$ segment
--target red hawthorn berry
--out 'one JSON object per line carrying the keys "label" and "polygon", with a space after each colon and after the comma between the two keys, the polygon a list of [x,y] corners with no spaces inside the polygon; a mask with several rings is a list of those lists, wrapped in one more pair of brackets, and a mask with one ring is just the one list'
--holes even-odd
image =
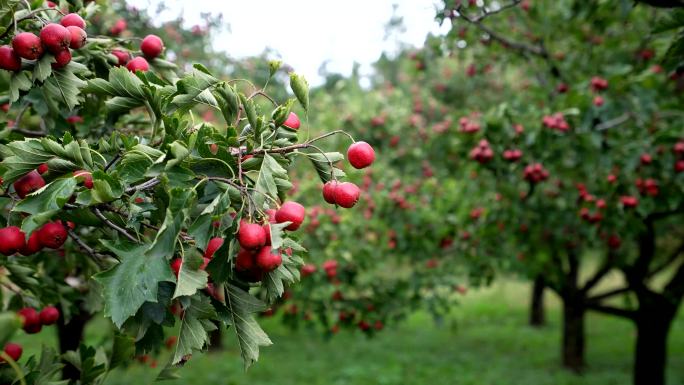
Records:
{"label": "red hawthorn berry", "polygon": [[[15,362],[19,360],[22,355],[23,351],[21,345],[13,343],[7,343],[4,347],[3,351]],[[4,360],[1,356],[0,359],[0,363],[5,361]]]}
{"label": "red hawthorn berry", "polygon": [[117,36],[121,34],[127,27],[127,23],[125,19],[118,19],[110,29],[110,33],[115,36]]}
{"label": "red hawthorn berry", "polygon": [[45,326],[52,325],[56,323],[60,317],[60,312],[56,307],[52,306],[48,306],[41,310],[39,315],[41,324]]}
{"label": "red hawthorn berry", "polygon": [[264,272],[268,272],[273,270],[280,266],[282,262],[282,258],[280,254],[277,250],[272,250],[271,246],[263,246],[256,255],[255,261],[257,266]]}
{"label": "red hawthorn berry", "polygon": [[37,169],[36,169],[39,174],[44,174],[49,171],[47,163],[42,163],[44,164],[39,165]]}
{"label": "red hawthorn berry", "polygon": [[68,234],[66,229],[64,225],[60,221],[56,221],[47,223],[40,228],[39,233],[39,240],[41,244],[45,247],[53,249],[57,249],[61,247],[66,241]]}
{"label": "red hawthorn berry", "polygon": [[593,100],[593,104],[597,107],[600,107],[604,105],[604,99],[602,96],[598,95],[596,96],[595,96]]}
{"label": "red hawthorn berry", "polygon": [[170,266],[176,277],[178,277],[182,266],[182,259],[180,258],[175,258],[171,261]]}
{"label": "red hawthorn berry", "polygon": [[134,72],[134,73],[138,71],[145,72],[149,70],[149,65],[146,59],[142,57],[136,57],[129,61],[126,66],[129,71]]}
{"label": "red hawthorn berry", "polygon": [[609,174],[607,177],[607,181],[612,184],[613,183],[617,181],[617,176],[613,174]]}
{"label": "red hawthorn berry", "polygon": [[638,200],[636,197],[630,196],[621,196],[620,200],[624,207],[627,208],[633,208],[637,206],[638,204]]}
{"label": "red hawthorn berry", "polygon": [[214,255],[217,250],[223,245],[224,241],[224,239],[219,237],[214,237],[209,241],[205,251],[204,253],[204,257],[209,259],[213,258]]}
{"label": "red hawthorn berry", "polygon": [[214,155],[216,155],[218,151],[219,147],[216,143],[211,143],[209,146],[209,151]]}
{"label": "red hawthorn berry", "polygon": [[366,331],[370,329],[371,326],[364,320],[360,320],[358,324],[359,329],[363,330],[361,331]]}
{"label": "red hawthorn berry", "polygon": [[29,32],[22,32],[15,36],[12,41],[12,47],[17,55],[22,58],[29,60],[35,60],[41,57],[44,51],[44,49],[40,38],[34,34]]}
{"label": "red hawthorn berry", "polygon": [[17,313],[22,320],[22,326],[24,331],[29,334],[34,334],[39,332],[42,328],[42,324],[38,313],[35,309],[27,307],[20,310]]}
{"label": "red hawthorn berry", "polygon": [[176,345],[177,341],[177,336],[171,336],[167,338],[165,342],[165,347],[166,345],[167,349],[171,349]]}
{"label": "red hawthorn berry", "polygon": [[151,60],[157,57],[162,53],[164,49],[164,45],[162,39],[156,35],[150,34],[143,39],[141,43],[140,48],[143,54],[147,59]]}
{"label": "red hawthorn berry", "polygon": [[615,250],[620,248],[621,244],[621,240],[618,235],[612,234],[608,239],[608,245],[610,248]]}
{"label": "red hawthorn berry", "polygon": [[559,93],[565,93],[567,92],[569,88],[567,84],[565,83],[561,83],[557,85],[556,90]]}
{"label": "red hawthorn berry", "polygon": [[315,265],[311,264],[305,264],[300,269],[302,277],[310,276],[311,275],[315,273],[317,269]]}
{"label": "red hawthorn berry", "polygon": [[19,251],[24,249],[26,245],[25,235],[19,227],[13,226],[8,226],[10,227],[0,228],[0,254],[7,256],[14,254]]}
{"label": "red hawthorn berry", "polygon": [[597,76],[593,76],[591,80],[591,88],[595,91],[600,91],[604,90],[608,88],[608,81],[605,79]]}
{"label": "red hawthorn berry", "polygon": [[67,49],[60,51],[55,54],[54,53],[55,61],[56,62],[51,63],[51,67],[54,69],[59,69],[64,67],[69,64],[70,60],[71,62],[72,57],[71,53],[68,48]]}
{"label": "red hawthorn berry", "polygon": [[22,63],[21,58],[15,51],[13,48],[7,45],[3,45],[5,46],[0,46],[0,69],[2,69],[15,72],[21,70]]}
{"label": "red hawthorn berry", "polygon": [[81,29],[85,29],[86,25],[86,24],[83,18],[79,15],[75,13],[70,13],[66,15],[60,20],[60,24],[65,27],[73,26],[77,27]]}
{"label": "red hawthorn berry", "polygon": [[675,162],[675,167],[674,165],[675,172],[679,173],[684,172],[684,160],[679,160]]}
{"label": "red hawthorn berry", "polygon": [[243,220],[240,223],[240,227],[238,231],[237,237],[241,247],[248,250],[252,250],[261,248],[266,242],[266,235],[262,226],[258,224],[249,223]]}
{"label": "red hawthorn berry", "polygon": [[120,49],[113,49],[111,52],[112,56],[113,55],[117,58],[118,62],[117,66],[123,66],[127,64],[129,62],[130,58],[130,53],[127,51]]}
{"label": "red hawthorn berry", "polygon": [[640,160],[643,165],[647,165],[651,163],[652,163],[652,157],[650,154],[646,153],[645,153],[640,156]]}
{"label": "red hawthorn berry", "polygon": [[80,49],[86,44],[87,40],[87,33],[82,29],[76,26],[68,26],[67,29],[70,34],[70,43],[69,47],[72,49]]}
{"label": "red hawthorn berry", "polygon": [[275,219],[277,223],[291,222],[285,229],[290,231],[294,231],[298,229],[301,225],[305,219],[306,211],[304,207],[300,204],[296,202],[292,201],[288,201],[283,204],[280,209],[276,211],[275,215]]}
{"label": "red hawthorn berry", "polygon": [[349,162],[354,168],[358,169],[362,169],[370,166],[373,162],[375,158],[375,153],[372,147],[367,143],[363,141],[359,141],[354,143],[348,148],[347,155]]}
{"label": "red hawthorn berry", "polygon": [[27,256],[32,255],[42,250],[43,246],[40,241],[39,235],[39,231],[34,231],[29,237],[24,247],[18,250],[21,255]]}
{"label": "red hawthorn berry", "polygon": [[679,140],[681,141],[676,142],[674,146],[673,147],[673,151],[678,155],[684,155],[684,140]]}
{"label": "red hawthorn berry", "polygon": [[334,204],[335,202],[335,190],[338,184],[339,183],[335,180],[330,180],[323,185],[323,187],[322,191],[324,199],[327,203]]}
{"label": "red hawthorn berry", "polygon": [[358,202],[360,195],[360,189],[354,184],[350,182],[344,182],[338,184],[335,188],[335,192],[334,199],[336,204],[344,208],[350,208],[354,206]]}
{"label": "red hawthorn berry", "polygon": [[50,23],[43,27],[40,32],[40,39],[42,43],[49,52],[56,54],[68,48],[71,42],[71,34],[64,26],[54,23]]}
{"label": "red hawthorn berry", "polygon": [[203,270],[202,271],[206,270],[206,268],[211,261],[211,259],[206,257],[203,257],[203,262],[201,266],[200,264],[199,270]]}
{"label": "red hawthorn berry", "polygon": [[21,199],[45,186],[45,182],[36,169],[32,171],[16,181],[15,181],[13,185],[16,192]]}
{"label": "red hawthorn berry", "polygon": [[383,322],[379,320],[377,320],[376,322],[375,320],[374,326],[373,326],[375,330],[379,331],[383,329],[384,327]]}
{"label": "red hawthorn berry", "polygon": [[4,104],[0,105],[0,110],[1,110],[6,113],[9,111],[10,107],[9,103],[2,103]]}
{"label": "red hawthorn berry", "polygon": [[255,263],[253,254],[249,251],[241,248],[236,257],[235,263],[236,271],[240,272],[244,272],[249,271],[254,269]]}
{"label": "red hawthorn berry", "polygon": [[94,185],[93,180],[92,174],[89,171],[85,170],[78,170],[73,172],[73,174],[77,181],[82,182],[84,187],[88,189],[92,189]]}
{"label": "red hawthorn berry", "polygon": [[84,121],[83,117],[78,115],[73,115],[71,116],[70,116],[65,119],[67,123],[72,124],[83,123]]}
{"label": "red hawthorn berry", "polygon": [[297,115],[293,112],[290,112],[290,113],[287,118],[283,124],[283,126],[293,130],[298,130],[300,126],[300,120]]}
{"label": "red hawthorn berry", "polygon": [[269,224],[268,222],[261,225],[264,231],[265,237],[265,244],[263,245],[270,246],[271,246],[271,231],[270,222]]}

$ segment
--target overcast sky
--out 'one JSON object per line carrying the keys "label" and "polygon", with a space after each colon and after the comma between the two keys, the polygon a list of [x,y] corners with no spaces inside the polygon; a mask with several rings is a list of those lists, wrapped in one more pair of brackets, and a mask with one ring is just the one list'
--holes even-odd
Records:
{"label": "overcast sky", "polygon": [[[313,86],[321,81],[318,75],[319,66],[325,61],[330,61],[327,67],[330,72],[350,73],[354,62],[361,63],[362,73],[370,72],[370,64],[376,60],[383,51],[393,52],[397,46],[395,38],[385,41],[385,26],[392,16],[393,5],[397,4],[397,15],[403,18],[406,31],[399,36],[400,41],[415,46],[421,46],[428,32],[439,33],[440,29],[434,19],[437,0],[290,0],[286,1],[268,0],[173,0],[164,2],[171,8],[161,19],[169,18],[182,13],[189,26],[202,23],[200,12],[222,13],[226,23],[230,25],[230,31],[216,39],[214,46],[237,58],[261,54],[267,47],[277,51],[282,60],[294,67],[295,71],[303,74]],[[155,9],[160,0],[148,0],[151,9]]]}

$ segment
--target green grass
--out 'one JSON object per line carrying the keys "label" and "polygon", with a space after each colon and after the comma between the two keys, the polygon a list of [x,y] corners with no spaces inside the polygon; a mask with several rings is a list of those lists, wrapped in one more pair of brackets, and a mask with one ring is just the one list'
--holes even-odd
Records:
{"label": "green grass", "polygon": [[[325,341],[315,333],[306,331],[292,332],[285,328],[275,319],[265,321],[264,326],[274,342],[274,346],[261,349],[261,360],[245,374],[233,335],[226,335],[226,350],[220,353],[198,354],[181,371],[182,379],[166,384],[277,385],[340,385],[403,384],[512,385],[629,384],[635,332],[631,322],[591,313],[587,318],[587,371],[580,376],[569,373],[559,367],[560,343],[560,318],[558,302],[551,294],[547,294],[549,325],[540,330],[526,326],[528,285],[508,280],[488,289],[469,292],[455,311],[453,319],[438,327],[427,314],[417,313],[398,327],[385,330],[374,339],[367,339],[359,333],[341,333],[330,341]],[[681,313],[672,330],[669,347],[668,385],[684,385],[684,317]],[[106,385],[147,384],[157,374],[136,363],[129,368],[110,373]],[[97,325],[88,335],[98,335]]]}

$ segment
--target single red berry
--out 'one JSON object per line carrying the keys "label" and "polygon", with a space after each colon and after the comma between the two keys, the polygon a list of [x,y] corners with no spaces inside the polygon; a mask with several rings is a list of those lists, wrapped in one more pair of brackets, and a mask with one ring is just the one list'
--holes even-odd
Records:
{"label": "single red berry", "polygon": [[54,23],[50,23],[43,27],[40,32],[40,39],[42,43],[49,52],[56,54],[68,48],[71,42],[71,34],[64,26]]}
{"label": "single red berry", "polygon": [[684,160],[678,160],[680,161],[676,161],[675,166],[675,172],[679,173],[684,172]]}
{"label": "single red berry", "polygon": [[57,249],[61,247],[66,241],[68,234],[66,229],[64,225],[60,221],[56,221],[47,223],[40,228],[39,233],[39,240],[41,244],[45,247],[53,249]]}
{"label": "single red berry", "polygon": [[647,165],[653,162],[651,161],[653,160],[651,155],[647,153],[645,153],[641,155],[640,160],[643,165]]}
{"label": "single red berry", "polygon": [[73,115],[66,118],[65,119],[67,123],[72,124],[83,123],[84,121],[83,117],[78,115]]}
{"label": "single red berry", "polygon": [[19,315],[22,320],[23,329],[29,334],[34,334],[39,332],[42,328],[42,324],[38,313],[35,309],[27,307],[19,310],[17,314]]}
{"label": "single red berry", "polygon": [[92,189],[94,185],[93,180],[92,174],[88,171],[86,170],[78,170],[73,172],[73,174],[77,181],[82,182],[84,186],[88,189]]}
{"label": "single red berry", "polygon": [[333,180],[326,182],[323,187],[323,195],[324,199],[327,203],[334,204],[335,202],[335,190],[338,184],[338,182],[334,180]]}
{"label": "single red berry", "polygon": [[360,194],[360,189],[354,184],[350,182],[344,182],[338,184],[335,189],[335,203],[340,206],[344,208],[351,208],[358,202]]}
{"label": "single red berry", "polygon": [[82,17],[79,15],[75,13],[71,13],[66,15],[60,20],[60,24],[65,27],[73,26],[77,27],[81,29],[85,29],[86,25],[86,24]]}
{"label": "single red berry", "polygon": [[110,29],[110,33],[115,36],[117,36],[121,34],[127,27],[127,23],[125,19],[118,19]]}
{"label": "single red berry", "polygon": [[311,275],[316,272],[317,269],[315,265],[311,264],[306,264],[301,267],[301,273],[302,277],[310,276]]}
{"label": "single red berry", "polygon": [[39,165],[37,169],[38,173],[42,175],[43,174],[44,174],[49,171],[47,163],[42,163],[44,164]]}
{"label": "single red berry", "polygon": [[46,184],[44,180],[35,169],[21,178],[14,182],[13,186],[20,198],[24,198],[28,195],[42,188]]}
{"label": "single red berry", "polygon": [[55,59],[55,62],[50,65],[54,69],[59,69],[64,67],[71,61],[72,57],[71,53],[69,49],[66,49],[59,52],[54,55]]}
{"label": "single red berry", "polygon": [[294,112],[290,112],[290,113],[287,118],[283,124],[283,126],[284,126],[293,130],[295,130],[299,129],[301,122],[300,124],[300,120],[298,117]]}
{"label": "single red berry", "polygon": [[181,269],[182,263],[182,259],[180,258],[176,258],[172,260],[170,266],[177,278]]}
{"label": "single red berry", "polygon": [[[22,355],[23,351],[21,345],[13,343],[7,343],[4,347],[4,352],[15,362],[19,360]],[[4,362],[4,358],[0,357],[0,362]]]}
{"label": "single red berry", "polygon": [[39,315],[41,323],[45,326],[52,325],[56,323],[60,317],[60,312],[56,307],[52,306],[48,306],[41,310]]}
{"label": "single red berry", "polygon": [[87,33],[82,29],[76,26],[68,26],[67,29],[70,34],[70,49],[79,49],[85,45],[87,41]]}
{"label": "single red berry", "polygon": [[219,237],[216,237],[211,239],[208,243],[206,250],[205,248],[204,257],[212,259],[214,255],[217,250],[223,245],[224,241],[224,239]]}
{"label": "single red berry", "polygon": [[266,235],[262,226],[258,224],[249,223],[245,221],[241,221],[240,226],[237,237],[240,244],[244,249],[252,250],[260,248],[265,245],[266,239]]}
{"label": "single red berry", "polygon": [[130,58],[130,53],[121,49],[113,49],[111,52],[112,56],[113,55],[117,58],[118,62],[117,66],[123,66],[127,64],[129,62]]}
{"label": "single red berry", "polygon": [[350,146],[347,152],[347,156],[350,164],[357,169],[361,169],[370,166],[373,162],[375,158],[375,153],[372,147],[368,143],[361,141],[355,143]]}
{"label": "single red berry", "polygon": [[268,272],[273,270],[280,266],[282,262],[282,258],[280,254],[277,250],[272,250],[271,246],[263,246],[256,255],[256,265],[261,269],[266,272]]}
{"label": "single red berry", "polygon": [[43,249],[43,245],[40,242],[39,231],[35,231],[29,236],[28,240],[23,248],[19,250],[20,254],[27,256],[35,254]]}
{"label": "single red berry", "polygon": [[236,257],[235,264],[237,272],[244,272],[252,270],[255,266],[254,258],[253,254],[249,251],[241,248]]}
{"label": "single red berry", "polygon": [[126,66],[128,70],[135,73],[137,71],[145,72],[149,70],[149,65],[146,59],[142,57],[136,57],[129,61]]}
{"label": "single red berry", "polygon": [[266,242],[265,240],[265,245],[267,246],[271,246],[271,231],[270,224],[268,223],[266,223],[262,225],[262,227],[264,231]]}
{"label": "single red berry", "polygon": [[21,70],[21,66],[22,64],[20,56],[17,54],[13,48],[7,45],[3,45],[5,46],[0,46],[0,69],[2,69],[15,72]]}
{"label": "single red berry", "polygon": [[163,41],[157,35],[150,34],[145,37],[142,41],[140,48],[143,54],[146,58],[151,60],[159,56],[163,52],[164,46]]}
{"label": "single red berry", "polygon": [[291,231],[297,230],[305,219],[306,211],[304,207],[300,204],[292,201],[288,201],[283,204],[280,209],[276,211],[275,218],[277,223],[292,222],[284,229]]}
{"label": "single red berry", "polygon": [[11,255],[23,249],[26,244],[25,235],[19,227],[13,226],[8,226],[10,227],[0,228],[0,254],[7,256]]}
{"label": "single red berry", "polygon": [[34,34],[29,32],[22,32],[15,36],[12,41],[12,47],[17,55],[28,60],[35,60],[41,57],[44,51],[44,49],[40,38]]}

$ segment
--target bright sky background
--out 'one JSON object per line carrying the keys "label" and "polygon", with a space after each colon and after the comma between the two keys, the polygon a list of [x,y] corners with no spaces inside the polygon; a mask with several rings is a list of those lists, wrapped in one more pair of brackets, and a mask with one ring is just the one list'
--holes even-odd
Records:
{"label": "bright sky background", "polygon": [[[171,9],[161,16],[165,19],[182,14],[188,25],[202,24],[201,12],[223,13],[225,22],[230,26],[230,33],[225,33],[214,41],[215,48],[226,51],[232,56],[238,58],[260,54],[268,47],[277,52],[282,60],[292,66],[296,72],[303,74],[312,85],[318,85],[322,80],[318,74],[320,65],[328,60],[328,71],[347,75],[351,72],[354,62],[361,63],[361,74],[368,74],[372,69],[370,64],[378,59],[381,52],[395,52],[397,47],[396,36],[385,42],[385,26],[392,16],[393,4],[397,5],[397,15],[404,18],[405,33],[401,33],[398,40],[412,46],[421,46],[428,32],[439,33],[440,28],[434,19],[437,0],[287,0],[164,0]],[[145,0],[153,11],[161,0]]]}

